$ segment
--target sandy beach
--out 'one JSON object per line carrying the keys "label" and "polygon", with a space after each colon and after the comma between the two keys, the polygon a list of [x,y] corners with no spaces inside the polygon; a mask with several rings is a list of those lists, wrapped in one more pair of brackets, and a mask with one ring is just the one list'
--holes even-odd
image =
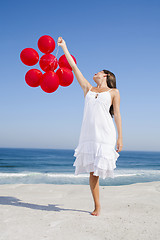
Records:
{"label": "sandy beach", "polygon": [[158,240],[160,233],[160,182],[149,182],[122,186],[100,186],[100,190],[101,212],[100,216],[93,216],[89,213],[94,210],[93,201],[89,185],[67,185],[39,184],[12,184],[0,185],[0,218],[1,222],[0,227],[0,239],[3,240],[31,240],[54,239],[58,240],[65,239],[74,239],[78,240],[83,239],[109,240],[124,239],[145,240],[149,239]]}

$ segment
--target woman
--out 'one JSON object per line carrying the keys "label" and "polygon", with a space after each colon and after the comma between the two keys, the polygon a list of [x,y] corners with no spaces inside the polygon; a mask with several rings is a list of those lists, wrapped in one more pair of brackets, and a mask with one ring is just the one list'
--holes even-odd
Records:
{"label": "woman", "polygon": [[[85,101],[84,112],[79,141],[79,143],[75,151],[74,155],[76,159],[73,165],[76,167],[75,172],[76,176],[78,174],[87,172],[90,173],[90,178],[89,180],[95,207],[94,211],[91,214],[95,216],[99,216],[100,214],[99,187],[99,177],[105,178],[108,177],[114,178],[114,170],[116,167],[116,161],[119,156],[118,152],[122,151],[122,128],[120,110],[120,94],[118,89],[116,89],[116,80],[115,75],[111,72],[107,70],[103,70],[94,75],[93,80],[96,82],[97,86],[93,87],[84,77],[78,68],[67,48],[65,41],[60,36],[58,39],[58,46],[61,46],[68,61],[78,81],[84,92]],[[116,144],[116,132],[114,124],[112,119],[114,114],[114,117],[118,132],[118,138]],[[115,145],[117,146],[117,150],[115,152]]]}

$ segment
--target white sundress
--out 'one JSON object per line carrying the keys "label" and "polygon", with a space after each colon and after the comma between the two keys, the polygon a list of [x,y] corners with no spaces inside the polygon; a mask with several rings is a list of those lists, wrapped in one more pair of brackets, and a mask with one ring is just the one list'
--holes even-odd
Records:
{"label": "white sundress", "polygon": [[120,155],[116,152],[115,148],[116,142],[116,130],[113,121],[109,111],[111,104],[111,96],[109,92],[113,89],[103,92],[97,93],[90,90],[93,87],[91,87],[85,96],[85,100],[83,117],[78,145],[74,151],[74,155],[76,158],[73,164],[75,167],[75,175],[82,173],[87,173],[94,172],[93,175],[98,176],[104,179],[108,177],[114,178],[114,170],[116,167],[116,163],[117,159]]}

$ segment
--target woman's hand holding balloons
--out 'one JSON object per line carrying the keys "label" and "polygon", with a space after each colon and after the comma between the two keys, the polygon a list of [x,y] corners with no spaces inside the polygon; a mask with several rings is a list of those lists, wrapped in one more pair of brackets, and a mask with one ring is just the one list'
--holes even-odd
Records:
{"label": "woman's hand holding balloons", "polygon": [[57,45],[62,47],[62,49],[65,45],[66,47],[66,44],[63,38],[62,40],[62,37],[59,37],[57,43]]}

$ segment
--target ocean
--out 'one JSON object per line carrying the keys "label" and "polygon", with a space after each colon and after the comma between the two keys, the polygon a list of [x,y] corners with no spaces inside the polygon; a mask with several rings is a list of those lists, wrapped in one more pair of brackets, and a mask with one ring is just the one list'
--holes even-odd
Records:
{"label": "ocean", "polygon": [[[75,168],[73,165],[75,158],[73,155],[75,150],[55,149],[46,149],[12,148],[0,148],[0,184],[69,184],[74,184],[89,185],[89,173],[74,175]],[[156,181],[160,181],[160,152],[138,151],[121,151],[116,163],[116,169],[114,170],[115,178],[109,178],[103,179],[99,178],[99,186],[111,186],[126,185],[135,183],[139,183]]]}

